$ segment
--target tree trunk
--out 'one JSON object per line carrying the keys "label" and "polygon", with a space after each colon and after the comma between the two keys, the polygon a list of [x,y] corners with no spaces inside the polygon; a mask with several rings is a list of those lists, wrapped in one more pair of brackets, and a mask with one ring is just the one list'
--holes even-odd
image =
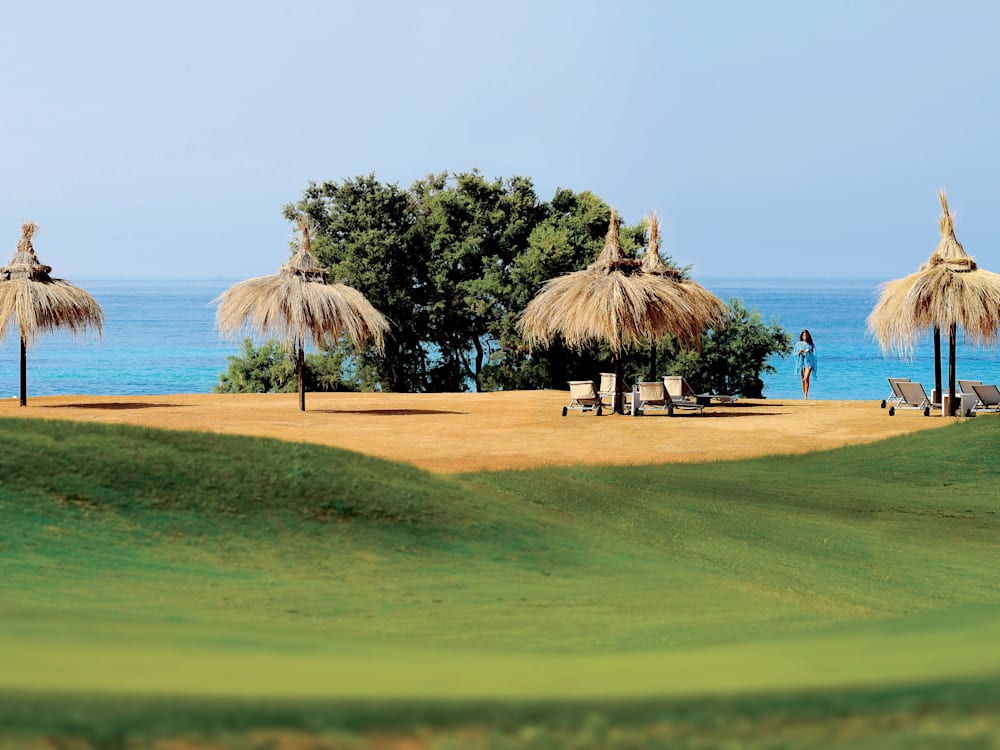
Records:
{"label": "tree trunk", "polygon": [[26,364],[26,341],[22,332],[20,339],[20,406],[26,406],[27,402],[27,387]]}
{"label": "tree trunk", "polygon": [[304,347],[301,337],[298,341],[297,362],[298,390],[300,410],[305,412],[305,396],[304,367]]}
{"label": "tree trunk", "polygon": [[480,375],[482,370],[484,358],[484,351],[482,343],[478,337],[473,337],[473,341],[476,353],[475,362],[474,380],[476,392],[481,392]]}
{"label": "tree trunk", "polygon": [[954,322],[950,327],[949,344],[949,364],[948,387],[949,403],[948,416],[955,416],[956,406],[956,338],[957,326]]}
{"label": "tree trunk", "polygon": [[934,326],[933,331],[934,357],[934,375],[935,379],[934,390],[937,398],[940,402],[942,395],[942,379],[941,356],[941,332],[939,326]]}

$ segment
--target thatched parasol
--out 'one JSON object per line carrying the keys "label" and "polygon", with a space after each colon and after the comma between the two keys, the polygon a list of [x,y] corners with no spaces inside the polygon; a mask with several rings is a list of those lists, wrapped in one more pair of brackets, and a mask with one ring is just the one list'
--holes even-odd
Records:
{"label": "thatched parasol", "polygon": [[615,410],[621,410],[620,390],[622,386],[621,355],[626,348],[645,340],[654,340],[669,332],[685,345],[697,345],[705,325],[699,311],[677,283],[665,283],[666,277],[644,272],[640,261],[624,257],[620,243],[618,213],[612,210],[606,242],[596,261],[584,270],[570,273],[548,281],[522,314],[519,325],[529,347],[547,346],[559,335],[570,347],[580,347],[595,343],[608,343],[614,357],[618,391],[615,396]]}
{"label": "thatched parasol", "polygon": [[980,345],[996,345],[1000,326],[1000,275],[979,268],[957,240],[945,193],[941,191],[939,195],[943,213],[940,219],[941,241],[926,263],[915,273],[903,278],[888,282],[882,286],[880,298],[868,319],[868,327],[884,351],[894,349],[905,356],[911,354],[922,330],[934,330],[935,356],[935,389],[941,393],[940,360],[940,330],[949,331],[949,369],[948,390],[950,413],[954,416],[956,389],[956,336],[959,325],[964,330],[966,339]]}
{"label": "thatched parasol", "polygon": [[305,411],[304,360],[304,345],[307,340],[317,345],[332,343],[345,334],[357,349],[367,343],[380,350],[389,327],[383,315],[371,305],[361,293],[350,286],[329,281],[327,271],[319,265],[311,251],[311,227],[306,217],[300,216],[297,221],[300,232],[297,252],[275,275],[253,278],[232,286],[214,301],[218,304],[216,324],[220,331],[235,338],[245,332],[267,338],[277,338],[296,351],[300,409]]}
{"label": "thatched parasol", "polygon": [[27,399],[26,350],[38,335],[62,328],[68,329],[74,335],[83,333],[88,329],[94,329],[101,335],[103,327],[103,310],[90,294],[66,281],[49,277],[52,267],[41,264],[33,249],[32,238],[39,228],[37,224],[26,222],[22,224],[22,236],[17,244],[17,248],[9,264],[0,269],[0,329],[5,337],[16,324],[20,335],[20,406],[26,406]]}

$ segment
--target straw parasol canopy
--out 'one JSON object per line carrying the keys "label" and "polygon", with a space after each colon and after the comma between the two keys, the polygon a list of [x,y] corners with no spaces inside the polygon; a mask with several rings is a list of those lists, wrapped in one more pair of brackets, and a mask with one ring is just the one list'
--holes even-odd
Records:
{"label": "straw parasol canopy", "polygon": [[911,355],[922,331],[933,329],[935,336],[936,391],[941,392],[940,373],[940,330],[947,330],[949,338],[949,369],[948,392],[953,416],[956,390],[955,352],[957,327],[964,329],[966,340],[981,345],[996,346],[1000,324],[1000,275],[981,269],[957,239],[945,192],[940,190],[939,195],[943,213],[940,219],[941,241],[927,262],[915,273],[882,285],[880,297],[868,319],[869,330],[878,341],[883,351],[895,350],[902,355]]}
{"label": "straw parasol canopy", "polygon": [[104,317],[101,307],[90,294],[64,280],[50,277],[52,268],[40,262],[33,248],[32,238],[39,228],[36,223],[26,222],[22,224],[22,234],[10,263],[0,269],[0,329],[6,337],[16,325],[20,340],[20,405],[25,406],[27,402],[26,349],[40,335],[61,328],[67,329],[75,336],[92,329],[102,334]]}
{"label": "straw parasol canopy", "polygon": [[215,300],[217,304],[216,325],[223,334],[236,338],[245,333],[265,338],[277,338],[297,352],[297,363],[300,409],[305,411],[304,366],[304,346],[307,341],[317,345],[331,343],[346,335],[356,349],[368,344],[381,351],[389,326],[384,316],[358,291],[350,286],[330,281],[328,272],[317,261],[311,250],[313,228],[305,216],[298,216],[298,251],[275,275],[250,279],[232,286]]}
{"label": "straw parasol canopy", "polygon": [[[684,345],[697,346],[706,324],[705,313],[668,273],[658,274],[644,271],[642,262],[624,256],[619,239],[619,218],[616,210],[612,210],[606,241],[597,259],[584,270],[569,273],[548,281],[522,313],[519,326],[529,347],[546,347],[559,335],[571,347],[581,347],[596,343],[608,343],[615,359],[618,388],[621,388],[621,356],[626,348],[646,340],[654,340],[669,333]],[[616,410],[621,401],[616,394]]]}

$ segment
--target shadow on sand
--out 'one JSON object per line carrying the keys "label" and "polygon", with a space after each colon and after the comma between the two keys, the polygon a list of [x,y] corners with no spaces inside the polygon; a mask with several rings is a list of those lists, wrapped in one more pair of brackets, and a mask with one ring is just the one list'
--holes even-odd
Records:
{"label": "shadow on sand", "polygon": [[[706,407],[702,413],[679,409],[675,410],[673,418],[697,418],[726,419],[744,417],[775,416],[789,414],[781,407],[787,407],[783,402],[776,402],[758,403],[738,402],[727,404],[721,404],[715,403]],[[670,416],[664,411],[656,410],[641,416]]]}
{"label": "shadow on sand", "polygon": [[121,402],[96,402],[94,403],[78,403],[68,404],[46,405],[42,408],[53,409],[86,409],[109,410],[134,410],[151,408],[178,407],[183,406],[179,404],[163,403]]}
{"label": "shadow on sand", "polygon": [[359,409],[355,410],[343,409],[308,409],[308,412],[330,414],[352,414],[378,416],[402,416],[425,415],[460,415],[467,414],[467,412],[447,410],[419,409]]}

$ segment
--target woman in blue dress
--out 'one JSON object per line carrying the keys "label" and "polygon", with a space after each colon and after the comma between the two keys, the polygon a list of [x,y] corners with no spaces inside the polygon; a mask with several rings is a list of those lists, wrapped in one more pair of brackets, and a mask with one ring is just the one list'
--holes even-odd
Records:
{"label": "woman in blue dress", "polygon": [[811,334],[808,329],[804,329],[801,333],[794,352],[796,365],[796,372],[800,376],[804,399],[809,398],[810,378],[817,368],[817,362],[814,343]]}

